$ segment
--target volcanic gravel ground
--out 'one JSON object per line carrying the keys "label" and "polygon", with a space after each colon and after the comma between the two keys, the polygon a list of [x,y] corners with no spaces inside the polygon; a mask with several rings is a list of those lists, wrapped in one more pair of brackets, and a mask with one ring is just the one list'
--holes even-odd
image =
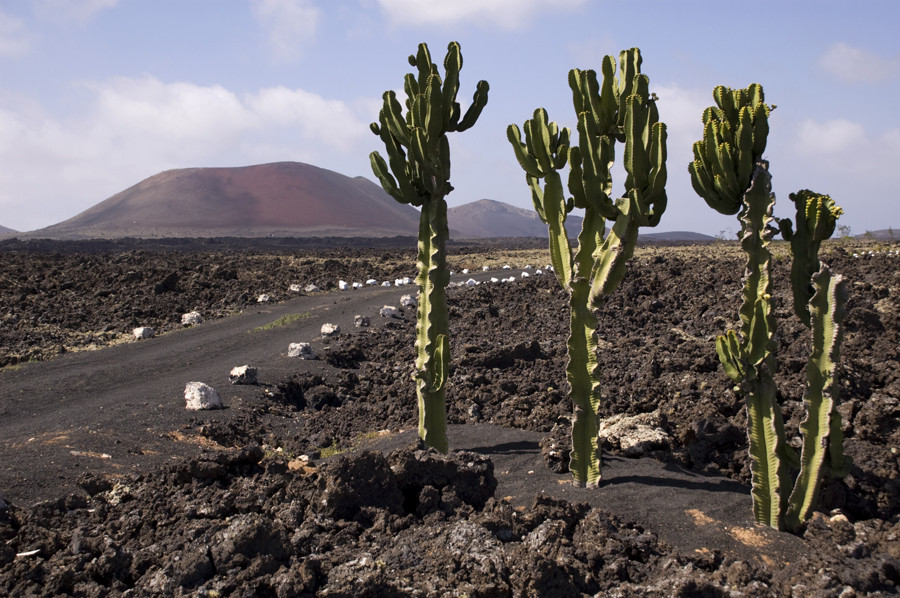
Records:
{"label": "volcanic gravel ground", "polygon": [[[182,431],[205,441],[210,450],[135,476],[110,477],[86,472],[79,481],[82,490],[31,506],[0,500],[0,596],[234,596],[373,595],[847,596],[896,594],[900,578],[900,276],[897,257],[886,252],[855,256],[837,244],[828,246],[822,260],[848,279],[850,293],[839,377],[846,452],[854,461],[847,478],[827,481],[819,507],[788,563],[758,547],[751,559],[716,548],[683,551],[660,539],[660,534],[586,503],[538,495],[524,508],[496,493],[498,475],[489,455],[457,451],[443,457],[410,443],[391,450],[353,450],[416,425],[415,397],[412,382],[414,311],[324,340],[321,362],[278,380],[262,380],[255,399],[202,415]],[[645,247],[631,260],[625,280],[598,313],[604,416],[644,414],[668,439],[644,453],[669,465],[749,483],[745,412],[715,356],[715,336],[736,325],[743,261],[729,246],[713,244],[695,247]],[[409,276],[411,252],[378,249],[323,261],[306,256],[235,252],[5,253],[0,268],[1,365],[51,357],[60,350],[101,344],[139,324],[165,331],[180,327],[179,314],[197,308],[209,319],[245,308],[263,291],[283,300],[289,283],[333,285],[339,280]],[[547,472],[565,469],[569,406],[564,383],[568,301],[553,274],[533,275],[513,283],[452,288],[449,295],[452,356],[447,415],[452,424],[489,424],[540,433]],[[792,444],[797,442],[810,336],[790,310],[789,259],[775,260],[779,398]],[[607,441],[605,449],[619,459],[623,450]],[[350,453],[325,459],[335,449]]]}

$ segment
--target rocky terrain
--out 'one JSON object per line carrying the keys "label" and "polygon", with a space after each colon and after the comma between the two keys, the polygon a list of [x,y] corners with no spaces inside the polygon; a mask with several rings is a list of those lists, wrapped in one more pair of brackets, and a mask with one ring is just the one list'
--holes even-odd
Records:
{"label": "rocky terrain", "polygon": [[[76,490],[36,504],[0,500],[0,594],[20,596],[376,596],[435,595],[500,596],[852,596],[896,594],[900,576],[900,277],[895,247],[830,244],[822,259],[849,279],[851,293],[839,374],[846,453],[854,460],[850,476],[826,483],[817,514],[799,537],[787,535],[785,553],[748,538],[739,552],[711,544],[687,551],[659,530],[602,508],[603,484],[595,501],[564,500],[540,493],[522,504],[527,474],[515,499],[497,490],[508,473],[499,453],[457,451],[442,457],[407,441],[378,445],[379,437],[399,438],[416,423],[415,396],[409,376],[413,355],[414,312],[320,341],[321,360],[251,389],[254,398],[192,420],[180,432],[204,442],[204,451],[134,475],[107,475],[86,469]],[[113,252],[5,251],[0,269],[1,381],[63,353],[127,342],[132,326],[151,325],[163,334],[180,328],[179,315],[196,308],[213,320],[249,308],[264,291],[275,301],[290,301],[290,283],[332,289],[339,282],[413,275],[409,249],[166,251],[118,248]],[[741,257],[731,243],[697,246],[644,246],[631,261],[624,283],[598,313],[604,416],[633,415],[660,432],[659,441],[638,451],[673,470],[721,476],[741,485],[749,481],[744,407],[717,363],[713,338],[735,324],[740,298]],[[535,274],[542,252],[492,248],[454,254],[454,269],[514,263],[517,282],[454,287],[450,292],[452,369],[448,400],[449,420],[467,430],[486,423],[539,436],[547,472],[565,470],[568,404],[565,391],[566,298],[554,276]],[[808,334],[791,313],[788,282],[789,263],[784,248],[775,263],[779,397],[791,438],[801,418]],[[612,437],[604,445],[614,459],[631,454]],[[0,461],[15,460],[14,447],[0,443]],[[124,424],[104,434],[129,434]],[[695,534],[707,523],[698,512]],[[643,501],[639,482],[632,503]]]}

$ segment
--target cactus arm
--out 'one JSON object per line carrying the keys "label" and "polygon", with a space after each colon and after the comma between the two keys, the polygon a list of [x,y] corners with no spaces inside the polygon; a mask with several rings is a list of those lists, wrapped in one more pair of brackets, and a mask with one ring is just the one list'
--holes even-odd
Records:
{"label": "cactus arm", "polygon": [[[802,190],[789,196],[796,208],[796,230],[784,236],[791,243],[792,263],[791,278],[794,302],[794,310],[805,326],[810,327],[810,301],[814,292],[813,286],[810,282],[820,269],[820,262],[818,258],[821,243],[833,234],[837,220],[843,212],[828,195],[821,195],[809,190]],[[791,222],[788,220],[780,224],[783,232],[790,229]]]}
{"label": "cactus arm", "polygon": [[843,461],[842,438],[831,439],[830,435],[836,433],[840,435],[840,418],[835,418],[839,387],[836,383],[835,372],[838,363],[847,292],[842,277],[833,275],[827,266],[823,266],[814,279],[815,293],[810,301],[810,309],[813,334],[813,349],[809,359],[806,372],[807,384],[805,400],[808,414],[800,426],[803,437],[800,472],[790,496],[786,520],[787,528],[796,532],[804,521],[808,519],[815,504],[822,479],[826,472],[829,454],[837,448],[838,454],[833,456]]}
{"label": "cactus arm", "polygon": [[548,226],[550,244],[551,262],[558,279],[564,288],[570,284],[573,278],[572,249],[565,226],[566,216],[565,202],[562,185],[559,174],[554,171],[547,175],[543,203],[545,218],[545,222]]}
{"label": "cactus arm", "polygon": [[526,145],[521,140],[521,135],[519,127],[515,124],[510,124],[507,129],[507,138],[513,147],[516,158],[522,168],[529,177],[540,178],[542,174],[535,157],[529,153]]}
{"label": "cactus arm", "polygon": [[454,130],[461,132],[471,127],[480,115],[488,100],[489,85],[487,81],[482,80],[477,85],[476,91],[473,97],[473,101],[460,122]]}

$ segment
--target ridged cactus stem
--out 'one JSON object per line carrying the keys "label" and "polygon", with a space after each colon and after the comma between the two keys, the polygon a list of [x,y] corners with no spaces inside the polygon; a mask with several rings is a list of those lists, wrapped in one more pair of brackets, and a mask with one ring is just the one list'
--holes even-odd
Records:
{"label": "ridged cactus stem", "polygon": [[419,414],[419,436],[426,444],[447,453],[445,389],[450,357],[446,287],[450,280],[446,262],[446,243],[449,236],[445,196],[453,190],[450,184],[450,154],[447,132],[463,131],[473,126],[487,102],[489,86],[486,81],[479,81],[471,104],[464,114],[456,100],[462,57],[459,44],[451,41],[444,61],[445,75],[442,79],[426,45],[419,44],[417,54],[409,57],[409,62],[418,72],[406,74],[404,88],[407,96],[405,113],[393,90],[385,92],[378,122],[370,126],[372,132],[381,138],[388,156],[387,162],[377,151],[370,154],[371,166],[386,192],[399,202],[421,207],[417,262],[417,281],[419,292],[416,333],[415,381]]}
{"label": "ridged cactus stem", "polygon": [[416,280],[419,290],[419,301],[417,310],[415,375],[419,418],[419,436],[429,445],[444,453],[449,450],[446,429],[445,383],[449,368],[449,338],[446,287],[449,281],[449,272],[446,262],[446,242],[449,237],[446,201],[440,197],[432,197],[422,208],[419,233]]}
{"label": "ridged cactus stem", "polygon": [[598,225],[602,229],[605,220],[594,210],[588,207],[584,215],[585,220],[574,260],[574,269],[568,286],[570,293],[570,334],[567,342],[568,358],[566,373],[573,405],[572,436],[572,449],[569,466],[575,486],[591,488],[598,486],[602,476],[602,451],[599,441],[600,375],[597,335],[598,321],[590,305],[591,284],[588,276],[593,266],[593,254],[600,236],[596,234]]}
{"label": "ridged cactus stem", "polygon": [[788,453],[792,450],[786,443],[782,413],[776,397],[776,388],[773,378],[776,366],[774,340],[776,322],[771,312],[771,254],[768,249],[774,230],[771,226],[775,199],[771,191],[771,178],[765,161],[756,165],[750,187],[744,195],[741,215],[742,229],[741,245],[747,257],[741,313],[742,329],[741,367],[746,371],[740,384],[748,412],[748,432],[754,514],[756,521],[780,529],[782,525],[783,509],[782,502],[791,482],[789,464],[794,461]]}
{"label": "ridged cactus stem", "polygon": [[815,292],[809,304],[813,337],[813,348],[806,369],[807,387],[804,399],[807,407],[807,415],[800,427],[803,437],[800,472],[790,497],[785,523],[788,529],[796,532],[812,513],[822,481],[830,465],[839,475],[846,466],[842,448],[842,433],[840,425],[840,416],[836,409],[839,387],[835,382],[834,374],[839,358],[843,321],[846,315],[844,308],[847,298],[847,291],[843,277],[833,275],[828,267],[823,265],[812,281]]}
{"label": "ridged cactus stem", "polygon": [[[745,399],[748,417],[748,433],[752,483],[753,512],[757,522],[779,529],[799,530],[811,514],[824,475],[846,475],[850,463],[843,453],[840,416],[836,408],[838,386],[835,381],[846,295],[845,283],[819,262],[818,253],[822,241],[829,238],[842,211],[829,197],[804,190],[790,196],[797,208],[797,231],[787,219],[777,222],[784,237],[790,241],[793,258],[792,279],[795,313],[813,332],[813,349],[807,365],[806,417],[799,427],[804,440],[801,456],[788,445],[773,376],[776,370],[774,335],[777,329],[772,306],[771,256],[768,247],[777,230],[773,225],[774,197],[767,163],[760,158],[767,141],[769,107],[763,103],[762,86],[752,85],[743,91],[717,87],[713,93],[717,106],[704,111],[704,138],[694,144],[694,161],[688,166],[695,190],[711,207],[725,214],[738,213],[741,224],[741,246],[747,256],[739,332],[731,331],[717,338],[717,351],[724,369]],[[746,167],[750,158],[755,164],[751,172]],[[792,470],[800,471],[792,485]]]}
{"label": "ridged cactus stem", "polygon": [[[648,91],[648,78],[640,72],[641,58],[638,48],[620,52],[620,74],[615,80],[615,59],[608,55],[602,62],[603,82],[599,82],[594,71],[571,70],[568,76],[578,123],[579,145],[570,147],[570,131],[549,121],[544,108],[535,109],[533,118],[524,123],[525,143],[516,124],[506,130],[517,160],[525,172],[536,212],[548,227],[551,261],[561,285],[570,295],[570,334],[568,340],[567,382],[573,404],[571,470],[576,486],[597,487],[601,478],[601,452],[599,441],[600,374],[597,353],[597,320],[593,310],[601,306],[606,296],[614,291],[624,276],[626,263],[633,253],[639,226],[655,226],[666,207],[666,127],[659,121],[654,97]],[[626,195],[615,200],[611,199],[612,182],[610,173],[616,141],[625,143]],[[566,215],[576,207],[584,210],[582,229],[574,255],[565,227]],[[573,196],[567,200],[558,171],[569,165],[568,189]],[[607,234],[606,220],[613,223]]]}

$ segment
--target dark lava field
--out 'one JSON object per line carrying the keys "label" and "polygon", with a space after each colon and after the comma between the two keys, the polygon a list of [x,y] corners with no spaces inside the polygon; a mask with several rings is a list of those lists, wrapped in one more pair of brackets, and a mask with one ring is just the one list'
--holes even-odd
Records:
{"label": "dark lava field", "polygon": [[[79,489],[36,504],[14,502],[0,485],[0,595],[19,596],[672,596],[895,596],[900,584],[900,267],[895,245],[833,243],[824,246],[822,260],[848,280],[850,296],[838,376],[846,452],[854,462],[849,476],[825,483],[817,512],[785,558],[750,542],[743,554],[715,546],[687,551],[660,538],[660,531],[588,503],[537,494],[522,508],[496,492],[500,472],[489,453],[454,451],[444,457],[410,442],[387,450],[353,450],[372,439],[416,426],[415,392],[411,379],[415,310],[392,319],[373,318],[370,328],[346,329],[324,343],[320,361],[274,380],[260,380],[253,399],[219,412],[203,412],[185,433],[204,439],[204,451],[130,476],[79,475]],[[253,308],[262,292],[274,303],[292,301],[291,284],[318,286],[323,296],[338,294],[337,281],[391,280],[415,274],[412,247],[254,247],[204,244],[184,247],[3,243],[0,249],[0,386],[9,385],[13,375],[78,352],[133,342],[132,328],[150,325],[162,339],[182,327],[179,315],[197,309],[209,322]],[[597,313],[603,390],[602,417],[642,415],[664,438],[643,456],[669,468],[724,477],[737,484],[749,485],[745,408],[715,356],[715,336],[737,324],[743,262],[735,243],[639,246],[621,285]],[[454,286],[449,293],[452,362],[448,401],[449,422],[463,427],[486,424],[541,434],[545,469],[564,470],[570,403],[566,394],[567,297],[552,273],[537,274],[545,249],[496,245],[452,248],[451,266],[480,273],[483,263],[512,264],[516,282]],[[787,247],[776,244],[775,269],[779,398],[791,442],[798,442],[810,335],[791,312]],[[16,448],[0,442],[0,462],[13,463]],[[603,448],[613,458],[626,454],[612,437]],[[128,422],[103,432],[128,438]],[[28,463],[31,477],[45,476],[40,463]]]}

